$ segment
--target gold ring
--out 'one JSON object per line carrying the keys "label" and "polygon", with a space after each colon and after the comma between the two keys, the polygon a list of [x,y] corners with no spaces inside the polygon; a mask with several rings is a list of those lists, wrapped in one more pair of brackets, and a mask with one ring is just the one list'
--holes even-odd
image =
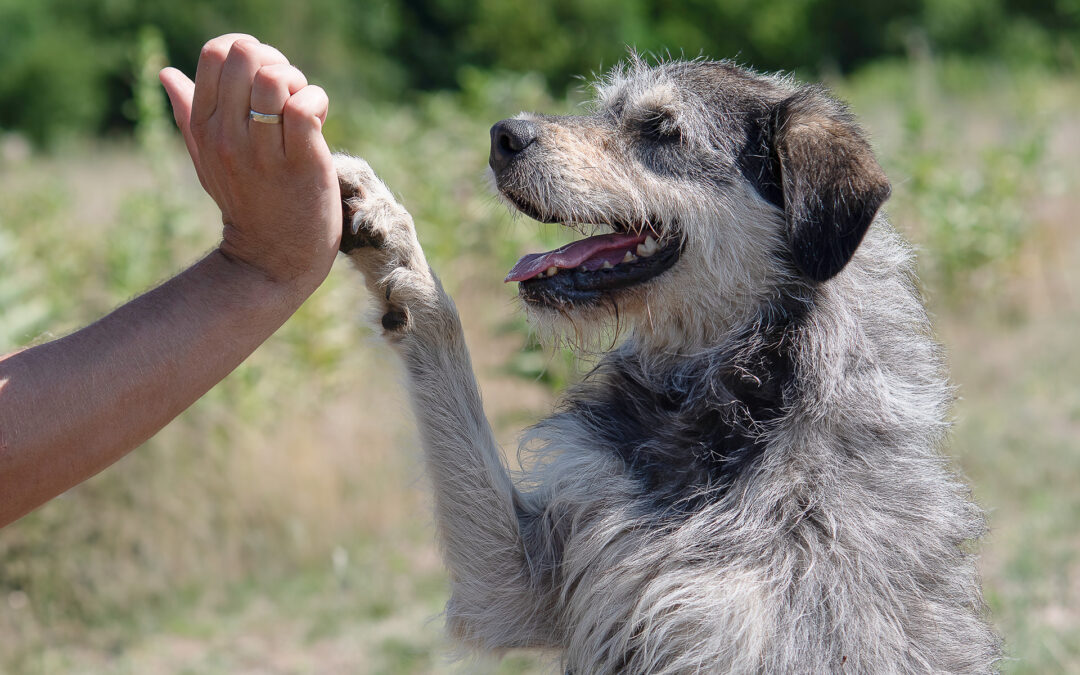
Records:
{"label": "gold ring", "polygon": [[253,109],[249,111],[249,119],[255,122],[270,124],[282,124],[283,117],[279,114],[267,114],[258,112]]}

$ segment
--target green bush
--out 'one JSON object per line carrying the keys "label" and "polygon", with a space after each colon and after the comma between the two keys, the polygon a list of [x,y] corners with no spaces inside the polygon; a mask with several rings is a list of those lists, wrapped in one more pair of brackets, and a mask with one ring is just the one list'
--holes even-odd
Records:
{"label": "green bush", "polygon": [[337,100],[399,101],[417,90],[458,89],[469,70],[508,70],[537,72],[559,97],[579,77],[607,68],[625,56],[627,47],[658,54],[736,58],[759,68],[823,72],[849,72],[873,60],[906,54],[913,45],[924,44],[936,53],[977,55],[989,58],[1076,67],[1080,35],[1079,0],[907,0],[855,3],[842,0],[540,0],[527,3],[474,0],[312,0],[302,3],[273,0],[188,0],[182,3],[165,0],[0,0],[0,128],[21,130],[43,145],[68,135],[131,127],[122,109],[134,86],[127,63],[145,26],[158,30],[171,63],[192,74],[202,42],[222,32],[248,32],[277,46]]}
{"label": "green bush", "polygon": [[[918,245],[922,280],[938,299],[957,304],[1001,290],[1024,247],[1029,245],[1038,225],[1030,205],[1041,199],[1056,181],[1054,168],[1048,163],[1047,140],[1055,110],[1062,106],[1046,97],[1055,88],[1046,79],[1045,71],[1027,68],[1002,69],[964,59],[933,60],[921,58],[914,62],[880,63],[866,69],[839,86],[841,96],[850,97],[857,112],[896,117],[892,138],[878,138],[895,193],[885,208]],[[968,123],[986,117],[986,109],[995,110],[997,119],[993,125]]]}

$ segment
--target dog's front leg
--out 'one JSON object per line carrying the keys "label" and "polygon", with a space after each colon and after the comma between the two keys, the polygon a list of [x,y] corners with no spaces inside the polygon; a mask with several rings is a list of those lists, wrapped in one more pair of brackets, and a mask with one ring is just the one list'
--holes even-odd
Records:
{"label": "dog's front leg", "polygon": [[485,416],[455,306],[429,268],[415,234],[412,219],[363,160],[341,155],[335,157],[341,185],[345,220],[342,248],[360,269],[378,305],[383,333],[406,363],[414,412],[418,421],[434,492],[437,523],[454,591],[447,609],[447,622],[456,637],[476,647],[552,646],[555,640],[548,603],[528,565],[529,558],[518,518],[523,510]]}

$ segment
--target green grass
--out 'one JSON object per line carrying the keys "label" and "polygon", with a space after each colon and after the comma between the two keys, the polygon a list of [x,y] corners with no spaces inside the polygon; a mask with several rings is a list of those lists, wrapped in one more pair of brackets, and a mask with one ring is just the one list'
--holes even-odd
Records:
{"label": "green grass", "polygon": [[[240,369],[155,438],[116,466],[0,532],[0,673],[445,672],[502,673],[554,672],[549,660],[514,653],[501,663],[451,663],[438,618],[447,583],[435,549],[416,441],[393,359],[360,320],[366,302],[355,273],[340,264],[322,289]],[[1012,657],[1009,672],[1080,672],[1080,451],[1080,361],[1073,346],[1080,324],[1076,187],[1080,178],[1080,84],[1045,72],[1004,70],[961,62],[885,63],[832,85],[853,107],[873,138],[894,185],[890,218],[919,245],[925,287],[960,390],[952,452],[990,514],[992,532],[982,551],[986,594]],[[62,152],[0,167],[0,352],[55,336],[91,320],[196,259],[217,242],[219,220],[175,138],[162,135],[163,109],[140,98],[140,141],[70,145]],[[519,428],[545,412],[555,391],[573,377],[574,366],[531,345],[501,275],[525,249],[555,245],[565,233],[509,218],[484,184],[488,125],[521,109],[574,110],[575,102],[551,101],[536,78],[471,74],[461,95],[430,95],[411,107],[361,101],[336,105],[326,129],[333,146],[365,156],[412,211],[429,257],[458,301],[491,417],[508,447]]]}

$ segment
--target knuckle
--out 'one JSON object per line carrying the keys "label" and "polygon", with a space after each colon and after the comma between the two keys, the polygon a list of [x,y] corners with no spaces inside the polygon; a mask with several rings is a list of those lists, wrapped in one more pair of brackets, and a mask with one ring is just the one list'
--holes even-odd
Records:
{"label": "knuckle", "polygon": [[286,59],[278,50],[253,40],[239,40],[233,43],[230,54],[235,53],[237,58],[250,63],[257,63],[264,66],[274,64],[278,64]]}
{"label": "knuckle", "polygon": [[302,88],[306,83],[303,73],[291,65],[278,63],[264,65],[259,68],[255,75],[254,86],[263,89],[267,89],[279,94],[283,92],[286,97],[291,90]]}
{"label": "knuckle", "polygon": [[201,146],[209,144],[211,133],[210,122],[206,119],[197,118],[193,115],[190,121],[190,131],[197,144]]}
{"label": "knuckle", "polygon": [[299,94],[293,94],[285,103],[283,112],[286,116],[295,120],[308,117],[311,113],[307,104]]}
{"label": "knuckle", "polygon": [[199,62],[213,61],[223,62],[228,54],[228,50],[224,44],[217,40],[211,40],[204,44],[200,52]]}
{"label": "knuckle", "polygon": [[257,44],[258,41],[251,35],[240,33],[231,33],[216,37],[206,42],[203,47],[200,56],[209,56],[224,59],[231,50],[236,44],[245,42]]}
{"label": "knuckle", "polygon": [[328,102],[328,96],[323,88],[317,85],[308,85],[304,88],[310,91],[310,96],[315,106],[325,106]]}
{"label": "knuckle", "polygon": [[234,41],[229,50],[229,59],[250,60],[253,56],[257,45],[251,41],[241,40]]}
{"label": "knuckle", "polygon": [[282,65],[283,76],[289,81],[298,84],[298,90],[308,86],[306,77],[302,71],[294,66],[290,65]]}
{"label": "knuckle", "polygon": [[261,46],[267,57],[272,58],[283,64],[289,64],[288,58],[279,50],[271,45],[263,44]]}
{"label": "knuckle", "polygon": [[291,100],[295,99],[296,103],[303,106],[306,109],[316,109],[327,100],[326,92],[318,85],[307,84],[292,95]]}
{"label": "knuckle", "polygon": [[192,119],[190,122],[190,129],[193,135],[197,137],[206,136],[209,128],[209,119]]}
{"label": "knuckle", "polygon": [[215,44],[220,45],[227,49],[229,47],[234,43],[238,41],[258,41],[252,35],[244,33],[227,33],[211,39],[207,44]]}
{"label": "knuckle", "polygon": [[263,66],[255,73],[253,86],[262,89],[266,89],[276,92],[286,88],[280,75],[276,73],[273,66]]}

